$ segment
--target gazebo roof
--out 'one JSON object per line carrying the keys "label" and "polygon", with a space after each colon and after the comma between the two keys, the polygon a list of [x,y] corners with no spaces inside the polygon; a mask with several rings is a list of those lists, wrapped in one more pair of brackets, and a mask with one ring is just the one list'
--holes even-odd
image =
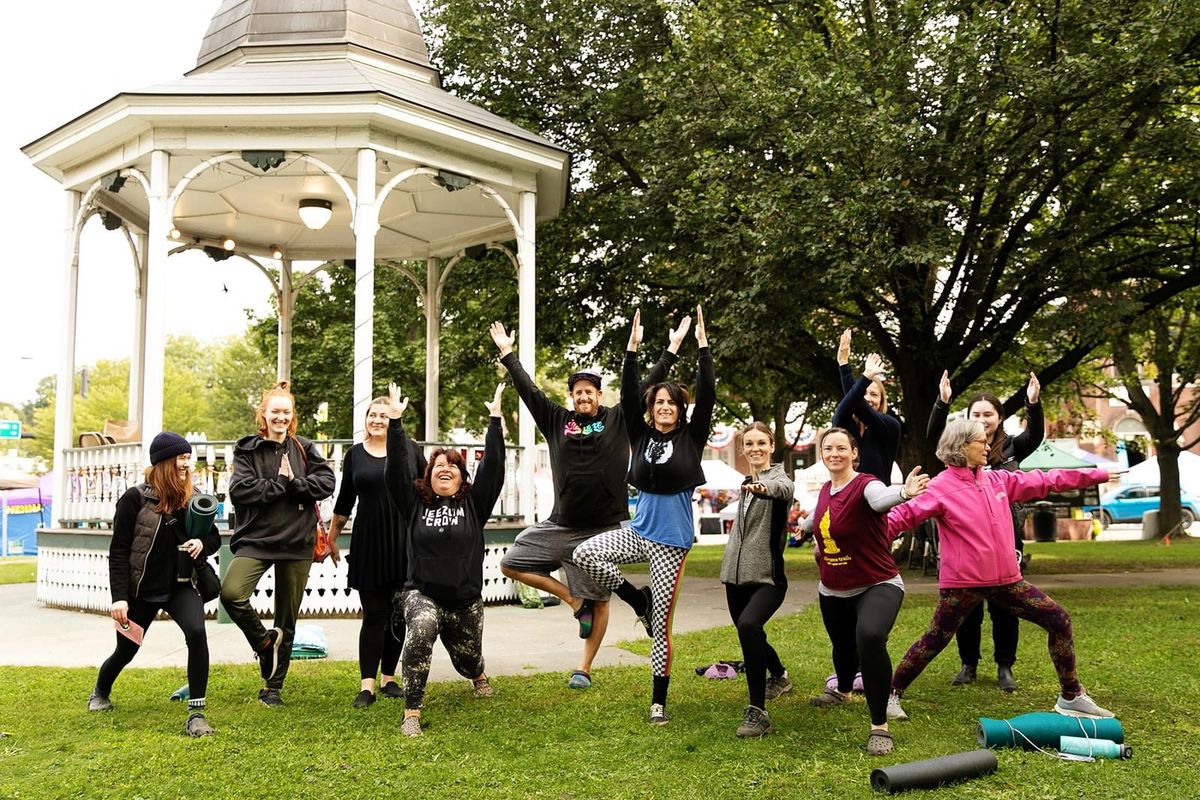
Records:
{"label": "gazebo roof", "polygon": [[[265,173],[240,160],[227,160],[195,175],[175,205],[173,220],[183,239],[207,244],[231,236],[243,251],[263,254],[280,247],[293,259],[351,258],[355,249],[346,194],[314,159],[330,167],[353,186],[357,173],[356,154],[360,148],[374,148],[380,160],[377,191],[394,175],[418,168],[460,174],[488,186],[513,209],[521,192],[536,191],[538,220],[555,218],[566,200],[570,154],[545,139],[441,89],[438,73],[431,67],[415,16],[406,0],[223,0],[204,39],[196,68],[179,80],[119,94],[22,148],[36,165],[69,188],[83,192],[102,176],[121,169],[148,171],[151,151],[164,149],[171,154],[170,185],[174,186],[209,159],[243,151],[263,150],[288,153],[283,164]],[[448,255],[466,246],[513,237],[506,213],[479,189],[449,193],[425,173],[398,184],[380,208],[376,253],[378,258],[419,258]],[[146,228],[149,202],[142,191],[100,192],[95,201],[140,231]],[[326,199],[334,204],[334,220],[322,230],[310,231],[299,222],[295,207],[302,198]]]}

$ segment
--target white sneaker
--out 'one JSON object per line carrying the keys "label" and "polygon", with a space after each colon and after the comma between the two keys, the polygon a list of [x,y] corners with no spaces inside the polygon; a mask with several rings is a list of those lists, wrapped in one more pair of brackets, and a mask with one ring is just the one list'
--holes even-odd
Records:
{"label": "white sneaker", "polygon": [[899,697],[896,693],[891,693],[888,700],[886,714],[888,719],[902,721],[907,720],[908,716],[901,706]]}
{"label": "white sneaker", "polygon": [[651,725],[664,725],[668,723],[670,718],[665,709],[664,705],[655,703],[651,705],[648,720]]}
{"label": "white sneaker", "polygon": [[1080,692],[1074,699],[1067,700],[1060,694],[1055,705],[1055,711],[1063,716],[1090,718],[1114,718],[1114,713],[1099,706],[1084,692]]}

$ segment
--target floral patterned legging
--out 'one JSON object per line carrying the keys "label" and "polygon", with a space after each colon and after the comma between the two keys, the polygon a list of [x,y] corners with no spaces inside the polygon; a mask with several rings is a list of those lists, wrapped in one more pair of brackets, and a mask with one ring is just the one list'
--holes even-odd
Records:
{"label": "floral patterned legging", "polygon": [[1077,677],[1072,628],[1069,615],[1061,605],[1027,581],[1022,580],[1015,583],[999,586],[963,588],[942,588],[939,593],[939,601],[928,629],[907,651],[896,669],[892,681],[892,689],[899,696],[917,678],[928,664],[947,646],[958,628],[973,609],[986,600],[1005,608],[1017,617],[1030,621],[1047,630],[1049,653],[1058,675],[1063,696],[1069,700],[1082,691]]}

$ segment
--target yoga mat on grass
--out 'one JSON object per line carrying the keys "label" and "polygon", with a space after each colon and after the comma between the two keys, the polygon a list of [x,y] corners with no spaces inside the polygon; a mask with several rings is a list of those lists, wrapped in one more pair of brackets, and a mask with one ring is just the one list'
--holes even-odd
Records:
{"label": "yoga mat on grass", "polygon": [[194,494],[188,504],[187,510],[186,525],[187,534],[189,538],[201,538],[209,532],[217,514],[218,502],[216,496],[205,494]]}
{"label": "yoga mat on grass", "polygon": [[312,624],[301,624],[296,626],[291,655],[292,660],[315,659],[326,658],[328,654],[326,634],[320,626]]}
{"label": "yoga mat on grass", "polygon": [[894,793],[910,789],[933,788],[950,782],[983,776],[996,771],[998,764],[995,754],[988,750],[976,750],[871,770],[870,778],[872,788],[878,792]]}
{"label": "yoga mat on grass", "polygon": [[979,718],[977,732],[977,741],[981,747],[1016,747],[1028,750],[1039,748],[1058,748],[1061,736],[1074,736],[1095,739],[1107,739],[1119,744],[1124,742],[1124,733],[1120,722],[1116,718],[1095,719],[1071,717],[1049,712],[1034,712],[1003,720]]}

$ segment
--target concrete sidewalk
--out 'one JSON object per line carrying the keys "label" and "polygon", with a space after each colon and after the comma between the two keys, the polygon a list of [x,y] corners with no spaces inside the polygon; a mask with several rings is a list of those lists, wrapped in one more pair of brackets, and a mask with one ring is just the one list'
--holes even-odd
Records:
{"label": "concrete sidewalk", "polygon": [[[35,584],[0,585],[0,665],[98,666],[113,648],[114,636],[111,619],[102,615],[40,607],[35,601]],[[565,604],[552,608],[531,611],[517,606],[488,607],[485,613],[484,650],[489,675],[513,675],[547,671],[567,674],[576,667],[581,650],[575,621]],[[712,578],[684,577],[672,629],[679,633],[730,625],[723,584]],[[1114,588],[1154,585],[1200,585],[1200,569],[1177,569],[1130,573],[1072,574],[1035,576],[1035,584],[1046,590],[1103,586]],[[169,619],[156,621],[132,667],[185,666],[187,652],[180,631]],[[357,661],[358,619],[301,619],[301,624],[317,624],[325,631],[330,660]],[[211,662],[252,664],[249,648],[235,625],[207,623]],[[614,598],[606,642],[614,643],[646,637],[627,605]],[[817,600],[816,581],[791,581],[786,601],[778,614],[796,613]],[[607,643],[601,648],[594,666],[648,663],[648,659]],[[430,679],[441,680],[457,678],[442,647],[436,647]],[[935,578],[905,577],[909,594],[936,593]],[[644,582],[645,576],[632,576],[635,583]]]}

